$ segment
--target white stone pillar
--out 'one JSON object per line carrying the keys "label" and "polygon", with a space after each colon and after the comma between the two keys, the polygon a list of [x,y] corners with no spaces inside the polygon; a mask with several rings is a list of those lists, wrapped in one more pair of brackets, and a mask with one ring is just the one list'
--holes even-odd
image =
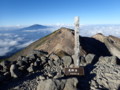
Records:
{"label": "white stone pillar", "polygon": [[75,67],[79,67],[80,59],[79,61],[80,49],[79,35],[79,17],[77,15],[74,20],[76,21],[74,21],[75,27],[75,36],[74,34],[75,38],[75,42],[74,53],[74,63]]}

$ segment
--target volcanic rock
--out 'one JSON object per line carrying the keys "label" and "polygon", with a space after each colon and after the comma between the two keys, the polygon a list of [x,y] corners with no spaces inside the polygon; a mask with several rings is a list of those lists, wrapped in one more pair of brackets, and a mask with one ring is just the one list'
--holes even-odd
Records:
{"label": "volcanic rock", "polygon": [[17,66],[18,65],[12,64],[10,68],[10,71],[11,75],[13,78],[17,78],[21,76],[22,74],[19,70]]}
{"label": "volcanic rock", "polygon": [[116,61],[117,63],[117,61],[116,57],[112,56],[113,57],[100,57],[99,61],[95,64],[96,68],[94,69],[93,70],[91,73],[95,73],[96,75],[91,81],[90,83],[91,89],[96,89],[94,90],[99,89],[105,89],[114,90],[118,90],[120,83],[120,79],[119,81],[120,75],[120,66],[115,63]]}
{"label": "volcanic rock", "polygon": [[72,58],[69,56],[66,56],[62,57],[63,62],[65,67],[69,67],[72,62]]}
{"label": "volcanic rock", "polygon": [[77,90],[77,88],[78,80],[75,78],[69,78],[67,79],[60,79],[62,80],[55,79],[51,79],[45,80],[40,82],[37,88],[37,90]]}

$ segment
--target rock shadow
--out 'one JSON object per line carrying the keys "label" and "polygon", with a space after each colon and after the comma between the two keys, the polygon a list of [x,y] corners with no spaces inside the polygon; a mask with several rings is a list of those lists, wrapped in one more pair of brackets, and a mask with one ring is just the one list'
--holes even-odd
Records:
{"label": "rock shadow", "polygon": [[104,43],[101,42],[93,38],[87,37],[80,37],[80,43],[82,47],[87,53],[91,53],[96,55],[97,56],[111,56],[111,55]]}

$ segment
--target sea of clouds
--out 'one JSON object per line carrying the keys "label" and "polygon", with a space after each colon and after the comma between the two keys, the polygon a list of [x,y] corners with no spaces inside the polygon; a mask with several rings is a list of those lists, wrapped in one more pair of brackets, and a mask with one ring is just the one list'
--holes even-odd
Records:
{"label": "sea of clouds", "polygon": [[[19,31],[21,30],[17,29],[21,27],[16,28],[18,27],[13,27],[13,29],[8,27],[0,27],[0,57],[3,56],[7,56],[5,55],[9,56],[13,54],[13,53],[18,51],[27,46],[36,40],[40,39],[40,38],[45,36],[58,29],[61,27],[65,27],[73,29],[75,28],[73,26],[65,25],[59,25],[55,26],[55,25],[49,28],[44,29],[32,30],[27,30]],[[89,37],[98,33],[101,33],[107,36],[109,35],[113,35],[119,37],[120,37],[120,25],[81,25],[80,28],[80,34],[81,36],[85,36]]]}

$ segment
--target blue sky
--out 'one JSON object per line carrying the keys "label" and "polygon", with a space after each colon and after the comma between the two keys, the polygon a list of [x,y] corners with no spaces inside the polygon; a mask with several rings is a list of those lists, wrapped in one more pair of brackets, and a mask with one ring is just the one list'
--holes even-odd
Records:
{"label": "blue sky", "polygon": [[120,0],[0,0],[0,26],[15,25],[23,25],[42,24],[59,24],[57,23],[66,24],[73,24],[73,20],[74,16],[80,16],[81,21],[79,22],[82,24],[120,24]]}

